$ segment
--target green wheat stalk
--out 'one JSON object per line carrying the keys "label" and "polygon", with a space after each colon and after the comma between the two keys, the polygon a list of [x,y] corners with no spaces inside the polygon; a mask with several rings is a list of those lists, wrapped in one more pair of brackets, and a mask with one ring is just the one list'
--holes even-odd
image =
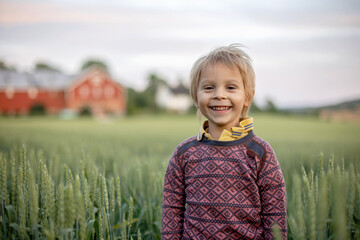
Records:
{"label": "green wheat stalk", "polygon": [[0,192],[1,196],[1,213],[2,211],[1,217],[3,228],[3,233],[6,237],[6,229],[5,210],[5,206],[6,206],[8,201],[7,192],[7,186],[6,167],[6,163],[3,158],[1,153],[0,156],[0,184],[1,188]]}
{"label": "green wheat stalk", "polygon": [[38,192],[36,188],[35,177],[30,167],[29,172],[29,197],[30,195],[29,202],[29,208],[30,218],[31,230],[32,228],[34,235],[35,233],[35,238],[37,238],[37,234],[38,216]]}
{"label": "green wheat stalk", "polygon": [[16,210],[17,206],[17,200],[16,196],[17,190],[17,181],[16,166],[16,162],[14,157],[11,157],[11,203]]}
{"label": "green wheat stalk", "polygon": [[64,231],[66,224],[66,218],[65,205],[64,186],[62,182],[61,182],[58,187],[57,194],[57,228],[58,230],[60,235],[59,238],[63,238],[64,236]]}
{"label": "green wheat stalk", "polygon": [[24,239],[25,238],[26,230],[26,208],[24,196],[23,191],[22,185],[21,187],[19,184],[18,189],[18,216],[19,222],[20,238]]}
{"label": "green wheat stalk", "polygon": [[334,175],[333,183],[334,187],[334,212],[333,218],[334,218],[333,224],[334,232],[334,239],[338,240],[343,239],[348,239],[347,231],[347,227],[346,208],[346,203],[345,196],[346,198],[345,185],[345,179],[342,175],[340,168],[336,168]]}
{"label": "green wheat stalk", "polygon": [[102,206],[99,210],[98,217],[98,221],[99,227],[98,225],[99,231],[99,239],[101,240],[105,238],[103,238],[104,234],[104,224],[102,215],[103,209],[103,208]]}
{"label": "green wheat stalk", "polygon": [[318,202],[317,209],[317,225],[316,223],[317,231],[317,239],[321,240],[322,239],[327,239],[327,222],[329,210],[328,189],[327,181],[327,177],[325,174],[321,174],[320,177]]}

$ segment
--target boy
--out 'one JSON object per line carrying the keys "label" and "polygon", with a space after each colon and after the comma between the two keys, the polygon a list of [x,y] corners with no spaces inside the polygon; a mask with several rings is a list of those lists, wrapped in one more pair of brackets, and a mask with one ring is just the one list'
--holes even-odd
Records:
{"label": "boy", "polygon": [[162,239],[273,239],[271,231],[274,224],[278,227],[284,239],[287,235],[286,208],[286,194],[284,178],[274,152],[269,144],[255,135],[253,131],[253,119],[246,117],[254,95],[255,78],[250,59],[236,44],[216,49],[195,62],[190,74],[191,84],[191,96],[199,112],[207,118],[202,127],[197,137],[190,138],[179,144],[170,159],[164,182],[162,222]]}

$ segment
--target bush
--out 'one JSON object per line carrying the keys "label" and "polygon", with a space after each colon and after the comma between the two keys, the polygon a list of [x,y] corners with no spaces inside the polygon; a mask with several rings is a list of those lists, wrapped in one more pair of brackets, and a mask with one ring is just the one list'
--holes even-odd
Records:
{"label": "bush", "polygon": [[34,104],[30,109],[30,110],[29,114],[32,115],[45,115],[46,113],[46,109],[44,105],[40,103],[36,103],[38,104]]}
{"label": "bush", "polygon": [[79,112],[79,116],[92,116],[92,112],[91,107],[87,106],[85,106],[81,108]]}

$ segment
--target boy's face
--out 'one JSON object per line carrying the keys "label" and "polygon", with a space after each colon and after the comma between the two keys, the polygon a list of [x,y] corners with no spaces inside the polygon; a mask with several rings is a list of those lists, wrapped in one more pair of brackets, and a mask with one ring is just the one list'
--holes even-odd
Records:
{"label": "boy's face", "polygon": [[201,112],[209,121],[209,132],[212,129],[229,129],[232,127],[238,126],[241,114],[244,107],[250,107],[251,100],[246,99],[245,91],[243,81],[240,73],[237,68],[230,68],[221,63],[216,63],[216,64],[205,67],[201,73],[199,81],[197,96],[198,100],[197,105]]}

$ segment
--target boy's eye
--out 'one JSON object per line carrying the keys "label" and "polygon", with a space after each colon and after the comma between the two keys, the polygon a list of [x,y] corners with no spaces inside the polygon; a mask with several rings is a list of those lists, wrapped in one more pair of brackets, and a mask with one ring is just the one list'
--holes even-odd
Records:
{"label": "boy's eye", "polygon": [[235,90],[236,88],[236,86],[230,85],[232,86],[228,86],[227,89],[231,90]]}
{"label": "boy's eye", "polygon": [[206,86],[205,85],[204,90],[211,90],[215,88],[212,86]]}

